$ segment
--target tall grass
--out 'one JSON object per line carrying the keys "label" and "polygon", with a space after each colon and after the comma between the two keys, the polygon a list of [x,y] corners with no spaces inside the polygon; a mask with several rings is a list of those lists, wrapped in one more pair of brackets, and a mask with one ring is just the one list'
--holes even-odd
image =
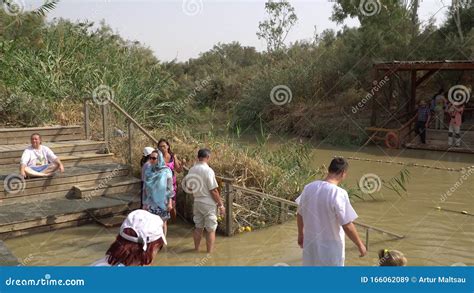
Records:
{"label": "tall grass", "polygon": [[[25,14],[19,17],[23,20],[17,23],[17,17],[8,16],[0,9],[0,69],[0,97],[3,102],[1,119],[5,120],[7,116],[10,124],[16,121],[22,124],[33,125],[53,123],[55,118],[53,109],[42,104],[52,105],[68,98],[73,103],[80,103],[83,97],[92,97],[95,89],[102,85],[107,87],[114,100],[139,121],[146,125],[153,125],[172,122],[176,116],[166,114],[172,111],[175,102],[179,97],[176,90],[177,87],[170,74],[165,71],[160,63],[153,55],[151,50],[137,43],[124,40],[103,23],[98,25],[88,22],[74,24],[65,20],[58,20],[52,23],[45,23],[41,17],[33,13]],[[30,103],[30,107],[20,107],[26,102]],[[7,99],[15,102],[6,103]]]}

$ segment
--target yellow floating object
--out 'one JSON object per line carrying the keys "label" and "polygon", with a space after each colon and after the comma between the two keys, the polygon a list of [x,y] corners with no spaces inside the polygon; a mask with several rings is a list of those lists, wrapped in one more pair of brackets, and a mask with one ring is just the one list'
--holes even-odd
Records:
{"label": "yellow floating object", "polygon": [[439,207],[436,207],[437,210],[441,210],[441,207],[437,206]]}
{"label": "yellow floating object", "polygon": [[250,232],[252,231],[252,228],[250,226],[246,226],[248,227],[245,227],[245,231]]}

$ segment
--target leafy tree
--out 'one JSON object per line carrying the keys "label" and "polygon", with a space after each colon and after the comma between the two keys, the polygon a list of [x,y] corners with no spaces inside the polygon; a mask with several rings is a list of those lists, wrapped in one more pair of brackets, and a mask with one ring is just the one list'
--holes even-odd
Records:
{"label": "leafy tree", "polygon": [[274,1],[270,0],[265,3],[265,9],[269,18],[262,22],[259,22],[259,30],[257,33],[258,38],[266,41],[267,45],[267,49],[269,52],[276,51],[283,49],[285,46],[284,42],[289,32],[298,19],[295,13],[295,10],[287,0]]}

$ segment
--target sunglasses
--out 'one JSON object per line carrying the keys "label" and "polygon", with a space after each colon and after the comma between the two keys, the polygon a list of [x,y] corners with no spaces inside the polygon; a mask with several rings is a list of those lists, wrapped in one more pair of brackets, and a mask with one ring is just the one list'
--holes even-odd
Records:
{"label": "sunglasses", "polygon": [[150,160],[157,160],[159,158],[155,157],[150,157]]}

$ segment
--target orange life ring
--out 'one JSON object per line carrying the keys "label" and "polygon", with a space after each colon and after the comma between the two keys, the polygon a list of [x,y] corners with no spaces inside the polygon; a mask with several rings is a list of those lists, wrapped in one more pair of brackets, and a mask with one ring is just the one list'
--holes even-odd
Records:
{"label": "orange life ring", "polygon": [[388,132],[385,137],[385,140],[384,140],[386,148],[394,149],[399,148],[399,139],[398,135],[394,132]]}

